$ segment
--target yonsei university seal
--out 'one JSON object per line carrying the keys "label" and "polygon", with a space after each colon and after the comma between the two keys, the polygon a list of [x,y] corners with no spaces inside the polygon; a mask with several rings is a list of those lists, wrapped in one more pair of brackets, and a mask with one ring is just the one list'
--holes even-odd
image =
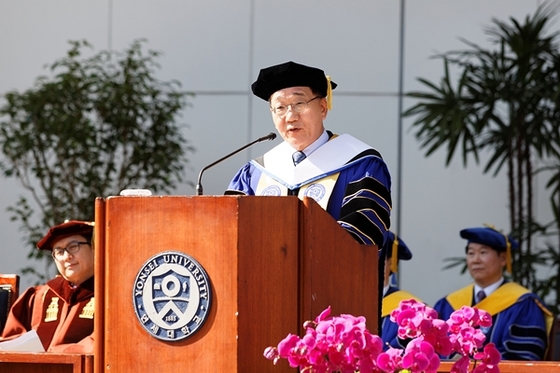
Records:
{"label": "yonsei university seal", "polygon": [[211,287],[209,279],[203,267],[191,257],[181,252],[169,251],[157,254],[144,263],[136,277],[133,290],[133,299],[135,311],[139,321],[146,331],[156,338],[167,341],[179,341],[192,335],[200,329],[208,317],[211,303]]}

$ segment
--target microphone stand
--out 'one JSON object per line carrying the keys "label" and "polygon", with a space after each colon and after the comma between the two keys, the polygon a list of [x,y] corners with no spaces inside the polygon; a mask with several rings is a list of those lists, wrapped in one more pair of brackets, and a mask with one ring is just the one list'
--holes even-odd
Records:
{"label": "microphone stand", "polygon": [[273,140],[277,137],[275,133],[272,132],[267,135],[259,138],[227,155],[208,165],[203,168],[200,172],[197,180],[196,191],[197,195],[203,195],[203,188],[201,182],[203,172],[213,166],[234,155],[254,144],[260,142],[267,140]]}

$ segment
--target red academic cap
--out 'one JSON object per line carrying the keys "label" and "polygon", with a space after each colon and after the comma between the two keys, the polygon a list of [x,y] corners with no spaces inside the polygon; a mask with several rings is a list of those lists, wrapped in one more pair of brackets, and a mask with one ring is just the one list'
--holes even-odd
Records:
{"label": "red academic cap", "polygon": [[74,235],[82,235],[86,237],[92,236],[94,227],[94,222],[82,221],[74,220],[70,220],[65,222],[61,224],[50,228],[46,235],[37,243],[37,248],[41,250],[52,250],[52,244],[56,241],[62,238]]}

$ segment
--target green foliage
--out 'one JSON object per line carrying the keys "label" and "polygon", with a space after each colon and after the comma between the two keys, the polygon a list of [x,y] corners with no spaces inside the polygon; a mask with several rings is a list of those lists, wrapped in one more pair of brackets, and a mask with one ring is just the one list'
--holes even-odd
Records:
{"label": "green foliage", "polygon": [[[489,155],[484,172],[494,169],[494,176],[507,166],[510,222],[513,236],[517,238],[522,248],[514,256],[516,268],[513,278],[543,296],[553,294],[556,298],[554,308],[559,305],[560,283],[548,281],[536,279],[536,265],[555,265],[556,272],[551,277],[557,277],[558,267],[550,250],[560,253],[560,246],[550,246],[546,249],[536,249],[532,247],[534,240],[551,233],[558,234],[560,225],[558,209],[560,198],[560,104],[560,54],[558,48],[558,32],[547,34],[547,30],[556,12],[556,6],[551,2],[544,2],[532,16],[528,16],[523,23],[511,17],[509,24],[493,18],[493,25],[484,29],[495,49],[486,49],[463,39],[469,49],[449,52],[438,56],[444,62],[444,75],[439,85],[423,79],[418,80],[428,88],[429,92],[412,92],[407,96],[417,99],[418,103],[407,110],[402,116],[416,116],[413,126],[427,157],[440,148],[447,150],[446,166],[450,163],[456,153],[461,151],[464,167],[471,156],[478,164],[482,151]],[[533,187],[535,174],[543,170],[534,170],[534,160],[553,162],[553,175],[548,184],[551,195],[551,207],[556,218],[554,222],[541,226],[533,218]],[[462,264],[455,258],[451,258],[448,268]],[[458,81],[453,84],[451,71],[458,71]]]}
{"label": "green foliage", "polygon": [[[94,220],[94,199],[101,196],[116,195],[124,188],[145,188],[157,193],[171,192],[184,176],[184,166],[188,161],[187,154],[195,150],[181,134],[181,128],[175,121],[186,107],[188,93],[180,91],[180,85],[177,81],[161,82],[154,76],[159,66],[156,61],[160,54],[154,51],[142,52],[142,40],[136,40],[124,52],[102,51],[90,57],[83,57],[83,50],[92,46],[86,41],[71,41],[67,55],[48,66],[52,76],[42,76],[36,79],[34,87],[23,92],[12,91],[4,94],[5,102],[0,108],[0,145],[4,156],[0,163],[0,169],[4,176],[17,178],[28,192],[40,211],[40,217],[33,218],[34,212],[27,197],[22,196],[17,203],[9,208],[13,221],[19,221],[27,244],[32,248],[50,226],[61,223],[66,219]],[[42,253],[31,248],[29,258],[42,259]],[[42,275],[31,267],[25,271]]]}

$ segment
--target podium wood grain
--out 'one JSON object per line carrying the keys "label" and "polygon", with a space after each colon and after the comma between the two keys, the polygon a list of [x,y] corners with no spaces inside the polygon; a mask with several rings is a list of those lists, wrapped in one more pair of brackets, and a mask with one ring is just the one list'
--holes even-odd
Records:
{"label": "podium wood grain", "polygon": [[[95,248],[96,252],[96,336],[95,372],[155,371],[159,373],[194,372],[255,372],[260,371],[293,372],[285,362],[276,367],[262,356],[266,346],[275,345],[289,333],[301,333],[304,321],[315,317],[330,304],[334,314],[347,313],[367,316],[369,328],[376,331],[377,299],[377,247],[359,245],[323,210],[311,199],[304,203],[295,197],[183,196],[113,197],[96,200]],[[198,261],[207,272],[212,284],[213,302],[208,320],[196,334],[182,341],[168,342],[154,338],[141,326],[135,315],[132,292],[136,275],[148,259],[157,254],[169,250],[184,252]]]}
{"label": "podium wood grain", "polygon": [[0,372],[13,373],[93,373],[93,356],[89,355],[52,353],[38,353],[16,352],[4,352],[0,351]]}

